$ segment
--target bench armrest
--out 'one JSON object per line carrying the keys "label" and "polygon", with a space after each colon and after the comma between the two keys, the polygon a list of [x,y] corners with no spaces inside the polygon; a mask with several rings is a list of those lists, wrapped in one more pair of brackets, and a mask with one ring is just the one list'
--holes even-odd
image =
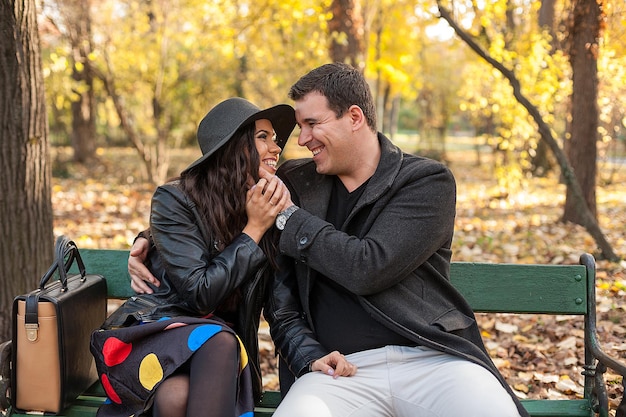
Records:
{"label": "bench armrest", "polygon": [[590,396],[593,402],[592,406],[600,417],[604,417],[608,416],[608,399],[606,383],[603,376],[607,369],[610,368],[626,379],[626,363],[620,361],[610,356],[602,349],[598,335],[597,330],[596,297],[596,267],[595,260],[592,255],[586,253],[580,256],[580,264],[585,266],[587,275],[587,296],[588,300],[587,307],[587,313],[585,316],[585,370],[583,373],[585,376],[585,390]]}
{"label": "bench armrest", "polygon": [[610,356],[602,349],[597,332],[596,297],[596,267],[594,258],[589,254],[583,254],[580,259],[580,264],[584,265],[587,271],[588,299],[588,312],[586,316],[587,321],[586,325],[587,329],[585,333],[586,341],[585,341],[591,352],[592,356],[607,367],[612,369],[624,377],[626,377],[626,363],[620,361]]}

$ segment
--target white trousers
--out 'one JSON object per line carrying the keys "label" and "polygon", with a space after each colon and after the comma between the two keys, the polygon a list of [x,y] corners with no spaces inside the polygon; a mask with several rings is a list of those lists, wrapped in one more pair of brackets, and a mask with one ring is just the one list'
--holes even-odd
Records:
{"label": "white trousers", "polygon": [[514,417],[519,417],[515,403],[494,375],[479,365],[445,353],[422,347],[387,346],[382,348],[358,352],[345,357],[359,367],[355,376],[334,378],[319,372],[308,373],[297,379],[275,412],[273,417]]}

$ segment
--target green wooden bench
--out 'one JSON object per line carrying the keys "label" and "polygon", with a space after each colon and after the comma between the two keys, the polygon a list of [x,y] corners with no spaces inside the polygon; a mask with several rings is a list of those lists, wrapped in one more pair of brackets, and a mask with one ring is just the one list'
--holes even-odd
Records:
{"label": "green wooden bench", "polygon": [[[451,265],[451,280],[477,312],[492,313],[528,313],[562,315],[579,315],[584,317],[584,358],[579,358],[584,364],[584,397],[579,399],[554,400],[548,399],[522,400],[523,405],[533,417],[564,416],[608,416],[608,401],[604,373],[608,367],[626,377],[626,365],[609,356],[601,349],[596,330],[595,261],[591,255],[583,254],[578,265],[497,264],[456,262]],[[132,294],[127,269],[128,250],[104,250],[80,249],[88,273],[98,273],[106,276],[108,287],[108,297],[113,298],[126,298]],[[98,407],[104,400],[104,392],[101,386],[97,383],[78,398],[72,406],[64,412],[63,416],[72,417],[94,416]],[[272,391],[264,394],[262,402],[255,409],[255,417],[269,417],[280,401],[280,393]],[[22,416],[14,412],[12,416]]]}

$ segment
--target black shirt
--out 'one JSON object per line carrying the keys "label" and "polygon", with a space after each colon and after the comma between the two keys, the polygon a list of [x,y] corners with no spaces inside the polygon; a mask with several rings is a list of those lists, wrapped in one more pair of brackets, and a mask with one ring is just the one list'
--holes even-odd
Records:
{"label": "black shirt", "polygon": [[[312,289],[310,303],[312,318],[318,341],[329,350],[337,350],[343,354],[347,354],[388,345],[415,345],[415,343],[399,335],[377,321],[362,307],[357,298],[343,287],[324,276],[318,275]],[[339,231],[346,219],[365,189],[367,181],[353,192],[349,193],[339,178],[335,178],[326,220],[334,225]]]}

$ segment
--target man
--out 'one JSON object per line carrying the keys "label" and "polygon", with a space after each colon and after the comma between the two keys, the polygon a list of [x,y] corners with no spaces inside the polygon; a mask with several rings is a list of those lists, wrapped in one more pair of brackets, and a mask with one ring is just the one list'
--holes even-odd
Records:
{"label": "man", "polygon": [[405,154],[376,130],[375,108],[369,87],[360,71],[343,64],[327,64],[309,72],[294,84],[288,95],[295,101],[296,119],[301,130],[297,142],[311,151],[312,159],[286,161],[277,173],[291,191],[294,205],[278,215],[280,263],[264,314],[268,320],[275,347],[297,378],[274,415],[278,417],[372,416],[409,417],[429,416],[498,417],[528,415],[496,368],[485,349],[471,308],[449,282],[449,275],[456,200],[455,180],[449,170],[437,161]]}

